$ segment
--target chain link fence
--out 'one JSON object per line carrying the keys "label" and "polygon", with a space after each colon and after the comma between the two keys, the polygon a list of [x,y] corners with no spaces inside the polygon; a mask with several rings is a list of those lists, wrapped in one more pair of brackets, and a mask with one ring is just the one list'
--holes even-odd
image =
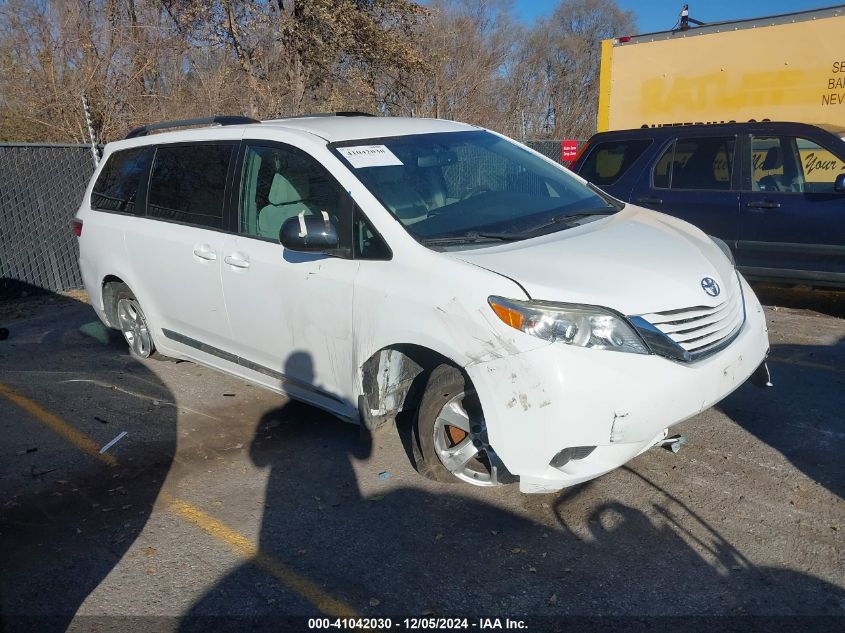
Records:
{"label": "chain link fence", "polygon": [[549,158],[557,162],[561,162],[562,153],[561,152],[561,141],[557,140],[528,140],[523,143],[529,147]]}
{"label": "chain link fence", "polygon": [[82,282],[78,267],[78,247],[72,231],[71,220],[77,209],[94,168],[90,147],[82,145],[16,145],[0,144],[0,298],[19,296],[41,289],[59,291],[80,287]]}
{"label": "chain link fence", "polygon": [[[57,292],[81,287],[81,278],[78,266],[78,245],[71,228],[71,221],[94,169],[90,147],[85,145],[44,145],[0,144],[0,299],[46,290]],[[529,140],[525,144],[556,161],[561,161],[561,142],[553,140]]]}

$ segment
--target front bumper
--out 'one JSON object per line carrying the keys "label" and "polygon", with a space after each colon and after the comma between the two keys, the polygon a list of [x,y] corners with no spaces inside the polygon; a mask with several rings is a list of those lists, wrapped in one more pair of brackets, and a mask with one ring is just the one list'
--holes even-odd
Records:
{"label": "front bumper", "polygon": [[[697,362],[684,364],[655,355],[641,355],[588,349],[554,343],[529,351],[465,367],[481,399],[490,443],[509,471],[519,477],[522,492],[550,492],[585,481],[617,468],[664,437],[664,430],[715,404],[740,386],[765,359],[769,346],[763,310],[750,287],[742,280],[746,306],[746,321],[739,335],[723,350]],[[586,458],[570,461],[557,469],[548,463],[564,448],[596,446]]]}

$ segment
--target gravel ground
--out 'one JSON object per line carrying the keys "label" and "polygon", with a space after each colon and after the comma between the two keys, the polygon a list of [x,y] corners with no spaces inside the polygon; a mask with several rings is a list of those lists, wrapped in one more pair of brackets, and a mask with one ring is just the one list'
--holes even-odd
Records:
{"label": "gravel ground", "polygon": [[[678,455],[656,448],[594,482],[552,495],[521,495],[515,485],[489,490],[430,482],[416,475],[408,455],[407,422],[371,437],[329,415],[192,363],[139,361],[128,355],[122,340],[99,328],[83,297],[39,297],[0,305],[0,322],[11,334],[0,346],[0,596],[1,630],[206,630],[305,627],[290,616],[470,617],[469,628],[479,628],[485,618],[525,618],[532,630],[568,630],[583,617],[612,618],[597,622],[615,629],[636,623],[689,630],[692,620],[644,619],[648,616],[708,616],[706,628],[845,630],[845,561],[843,555],[845,468],[845,325],[842,294],[763,288],[759,290],[768,307],[774,388],[766,391],[746,385],[717,406],[677,427],[690,441]],[[98,449],[124,432],[128,433],[102,455]]]}

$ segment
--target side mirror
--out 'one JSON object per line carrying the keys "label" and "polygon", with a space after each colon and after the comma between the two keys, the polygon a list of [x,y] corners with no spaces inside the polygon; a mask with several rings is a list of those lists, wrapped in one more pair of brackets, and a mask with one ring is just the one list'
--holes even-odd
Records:
{"label": "side mirror", "polygon": [[845,193],[845,172],[837,176],[835,180],[834,187],[834,191],[840,193]]}
{"label": "side mirror", "polygon": [[336,228],[328,217],[328,215],[301,215],[290,218],[283,223],[279,235],[279,241],[285,248],[295,251],[317,253],[325,253],[333,251],[339,248],[339,240]]}

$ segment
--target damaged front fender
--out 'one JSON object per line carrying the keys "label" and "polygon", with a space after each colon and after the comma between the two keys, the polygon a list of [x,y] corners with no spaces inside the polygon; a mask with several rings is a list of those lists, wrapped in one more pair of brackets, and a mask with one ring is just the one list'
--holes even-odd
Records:
{"label": "damaged front fender", "polygon": [[362,385],[364,393],[359,396],[358,406],[362,423],[368,430],[372,431],[395,419],[396,415],[403,410],[406,399],[415,380],[423,370],[423,366],[405,353],[397,349],[389,348],[381,350],[369,359],[362,367]]}

